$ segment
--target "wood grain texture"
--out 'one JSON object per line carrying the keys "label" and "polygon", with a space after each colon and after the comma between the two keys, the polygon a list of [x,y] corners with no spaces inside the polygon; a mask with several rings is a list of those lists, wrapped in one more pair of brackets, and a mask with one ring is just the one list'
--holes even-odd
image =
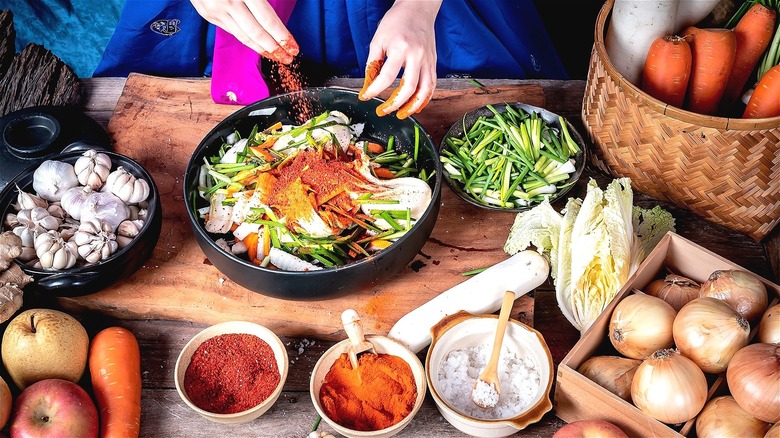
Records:
{"label": "wood grain texture", "polygon": [[[261,322],[280,335],[299,336],[315,336],[325,339],[333,339],[341,334],[340,311],[352,307],[360,313],[367,328],[381,333],[386,332],[403,315],[447,289],[465,280],[461,272],[494,264],[507,258],[502,248],[515,214],[509,213],[490,213],[471,207],[446,189],[442,190],[442,207],[435,230],[415,260],[387,283],[340,298],[302,303],[266,297],[248,290],[230,281],[208,262],[195,241],[184,209],[181,182],[191,154],[201,139],[219,122],[240,107],[213,104],[209,92],[209,81],[201,79],[170,79],[132,74],[127,80],[107,128],[115,150],[139,161],[152,175],[160,192],[163,214],[163,225],[160,239],[150,260],[129,279],[95,294],[77,298],[61,298],[60,303],[70,311],[94,310],[117,317],[185,320],[208,323],[239,319]],[[537,85],[491,87],[489,94],[484,89],[440,90],[418,119],[438,142],[451,124],[465,112],[489,102],[526,101],[540,105],[545,103],[543,88]]]}

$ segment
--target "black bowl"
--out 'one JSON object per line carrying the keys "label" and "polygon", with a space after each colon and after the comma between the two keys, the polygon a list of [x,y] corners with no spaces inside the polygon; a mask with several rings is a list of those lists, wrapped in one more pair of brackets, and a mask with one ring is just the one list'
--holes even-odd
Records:
{"label": "black bowl", "polygon": [[[33,277],[34,281],[25,287],[25,293],[32,293],[42,299],[53,296],[80,296],[97,292],[118,281],[128,277],[140,268],[151,255],[160,235],[162,220],[162,214],[158,189],[151,176],[140,164],[126,156],[114,152],[96,148],[110,157],[112,161],[112,171],[121,165],[136,177],[141,177],[149,183],[150,193],[148,198],[147,219],[139,234],[129,244],[106,259],[91,265],[56,271],[33,268],[19,261],[15,261],[25,273]],[[7,184],[0,194],[0,217],[5,218],[7,213],[16,212],[12,205],[16,202],[18,187],[30,193],[35,193],[32,188],[33,174],[40,164],[36,164],[25,169]],[[85,144],[81,144],[76,147],[69,148],[67,152],[49,158],[73,164],[82,155],[84,150],[93,147]],[[2,224],[0,230],[5,231]]]}
{"label": "black bowl", "polygon": [[[381,100],[360,101],[355,91],[333,88],[311,88],[304,90],[275,96],[252,104],[237,111],[218,124],[200,143],[193,153],[184,176],[184,196],[187,214],[197,242],[206,256],[215,267],[230,279],[245,288],[272,297],[294,300],[318,300],[345,295],[374,285],[393,276],[412,260],[426,242],[435,224],[440,207],[441,167],[435,145],[425,130],[412,118],[400,120],[393,116],[378,117],[375,111]],[[257,266],[217,246],[215,240],[221,236],[208,233],[195,213],[197,209],[207,206],[207,202],[197,195],[197,189],[199,168],[204,161],[215,154],[227,136],[237,130],[245,135],[256,125],[261,127],[268,126],[278,121],[299,124],[296,105],[302,98],[311,103],[315,115],[327,110],[339,110],[350,118],[353,123],[366,123],[361,137],[383,144],[394,135],[396,148],[410,153],[414,143],[415,125],[419,127],[420,138],[418,164],[429,173],[436,171],[432,180],[432,200],[422,216],[411,230],[387,248],[369,257],[340,267],[304,272],[289,272]],[[277,108],[271,115],[257,115],[252,112],[268,108]]]}
{"label": "black bowl", "polygon": [[[586,144],[582,137],[572,124],[567,120],[567,130],[581,150],[574,156],[575,162],[575,170],[566,181],[568,186],[551,195],[549,199],[551,203],[562,198],[572,189],[584,170],[587,160],[587,153]],[[441,150],[449,149],[447,138],[463,138],[464,132],[468,132],[480,117],[492,117],[494,114],[486,105],[465,114],[462,118],[452,125],[443,138],[440,146]],[[532,203],[526,206],[514,207],[502,207],[481,202],[476,199],[469,193],[463,189],[463,185],[458,181],[451,178],[447,170],[443,168],[443,178],[454,193],[470,204],[480,208],[497,211],[519,212],[528,210],[534,207],[537,203]],[[501,102],[491,105],[500,113],[506,112],[506,105],[522,110],[529,114],[536,113],[550,126],[560,129],[560,123],[557,114],[543,108],[519,102],[512,103]]]}

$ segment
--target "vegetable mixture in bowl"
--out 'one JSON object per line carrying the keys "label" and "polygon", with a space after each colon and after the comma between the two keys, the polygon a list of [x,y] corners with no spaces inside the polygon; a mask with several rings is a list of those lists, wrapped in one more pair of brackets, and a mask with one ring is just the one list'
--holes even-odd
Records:
{"label": "vegetable mixture in bowl", "polygon": [[573,126],[563,117],[541,108],[523,103],[506,103],[484,106],[468,113],[451,127],[443,139],[440,150],[445,180],[455,193],[468,202],[482,208],[506,211],[522,211],[530,208],[548,197],[552,201],[560,198],[572,188],[583,171],[586,161],[585,143]]}
{"label": "vegetable mixture in bowl", "polygon": [[[310,89],[264,100],[233,114],[210,133],[195,152],[185,175],[188,212],[199,242],[212,263],[235,282],[255,291],[285,298],[321,298],[374,283],[396,272],[412,259],[430,234],[438,211],[440,176],[437,154],[430,138],[415,121],[376,116],[375,109],[381,101],[360,102],[355,91],[333,89]],[[388,261],[381,261],[386,252],[398,252]],[[340,276],[323,277],[333,271],[342,271]],[[302,114],[293,113],[307,107],[312,109]]]}

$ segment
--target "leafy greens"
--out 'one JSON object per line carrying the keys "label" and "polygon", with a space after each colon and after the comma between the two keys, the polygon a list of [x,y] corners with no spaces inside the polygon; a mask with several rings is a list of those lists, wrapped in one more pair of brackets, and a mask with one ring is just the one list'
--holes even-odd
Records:
{"label": "leafy greens", "polygon": [[559,306],[570,323],[580,331],[585,332],[611,301],[648,254],[668,231],[675,231],[675,221],[671,214],[659,206],[648,210],[634,205],[630,178],[620,178],[613,180],[603,191],[593,179],[588,182],[585,199],[569,198],[561,213],[557,212],[546,199],[531,210],[520,213],[516,216],[503,250],[511,255],[532,246],[549,260]]}

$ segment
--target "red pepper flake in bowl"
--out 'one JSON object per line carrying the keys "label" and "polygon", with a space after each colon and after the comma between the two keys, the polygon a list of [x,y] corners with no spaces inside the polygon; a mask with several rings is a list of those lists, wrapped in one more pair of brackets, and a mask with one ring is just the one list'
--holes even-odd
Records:
{"label": "red pepper flake in bowl", "polygon": [[280,382],[280,374],[274,353],[269,344],[257,336],[249,334],[222,334],[206,340],[196,349],[186,370],[184,380],[184,390],[194,405],[209,412],[220,414],[229,414],[241,412],[255,407],[271,395]]}

